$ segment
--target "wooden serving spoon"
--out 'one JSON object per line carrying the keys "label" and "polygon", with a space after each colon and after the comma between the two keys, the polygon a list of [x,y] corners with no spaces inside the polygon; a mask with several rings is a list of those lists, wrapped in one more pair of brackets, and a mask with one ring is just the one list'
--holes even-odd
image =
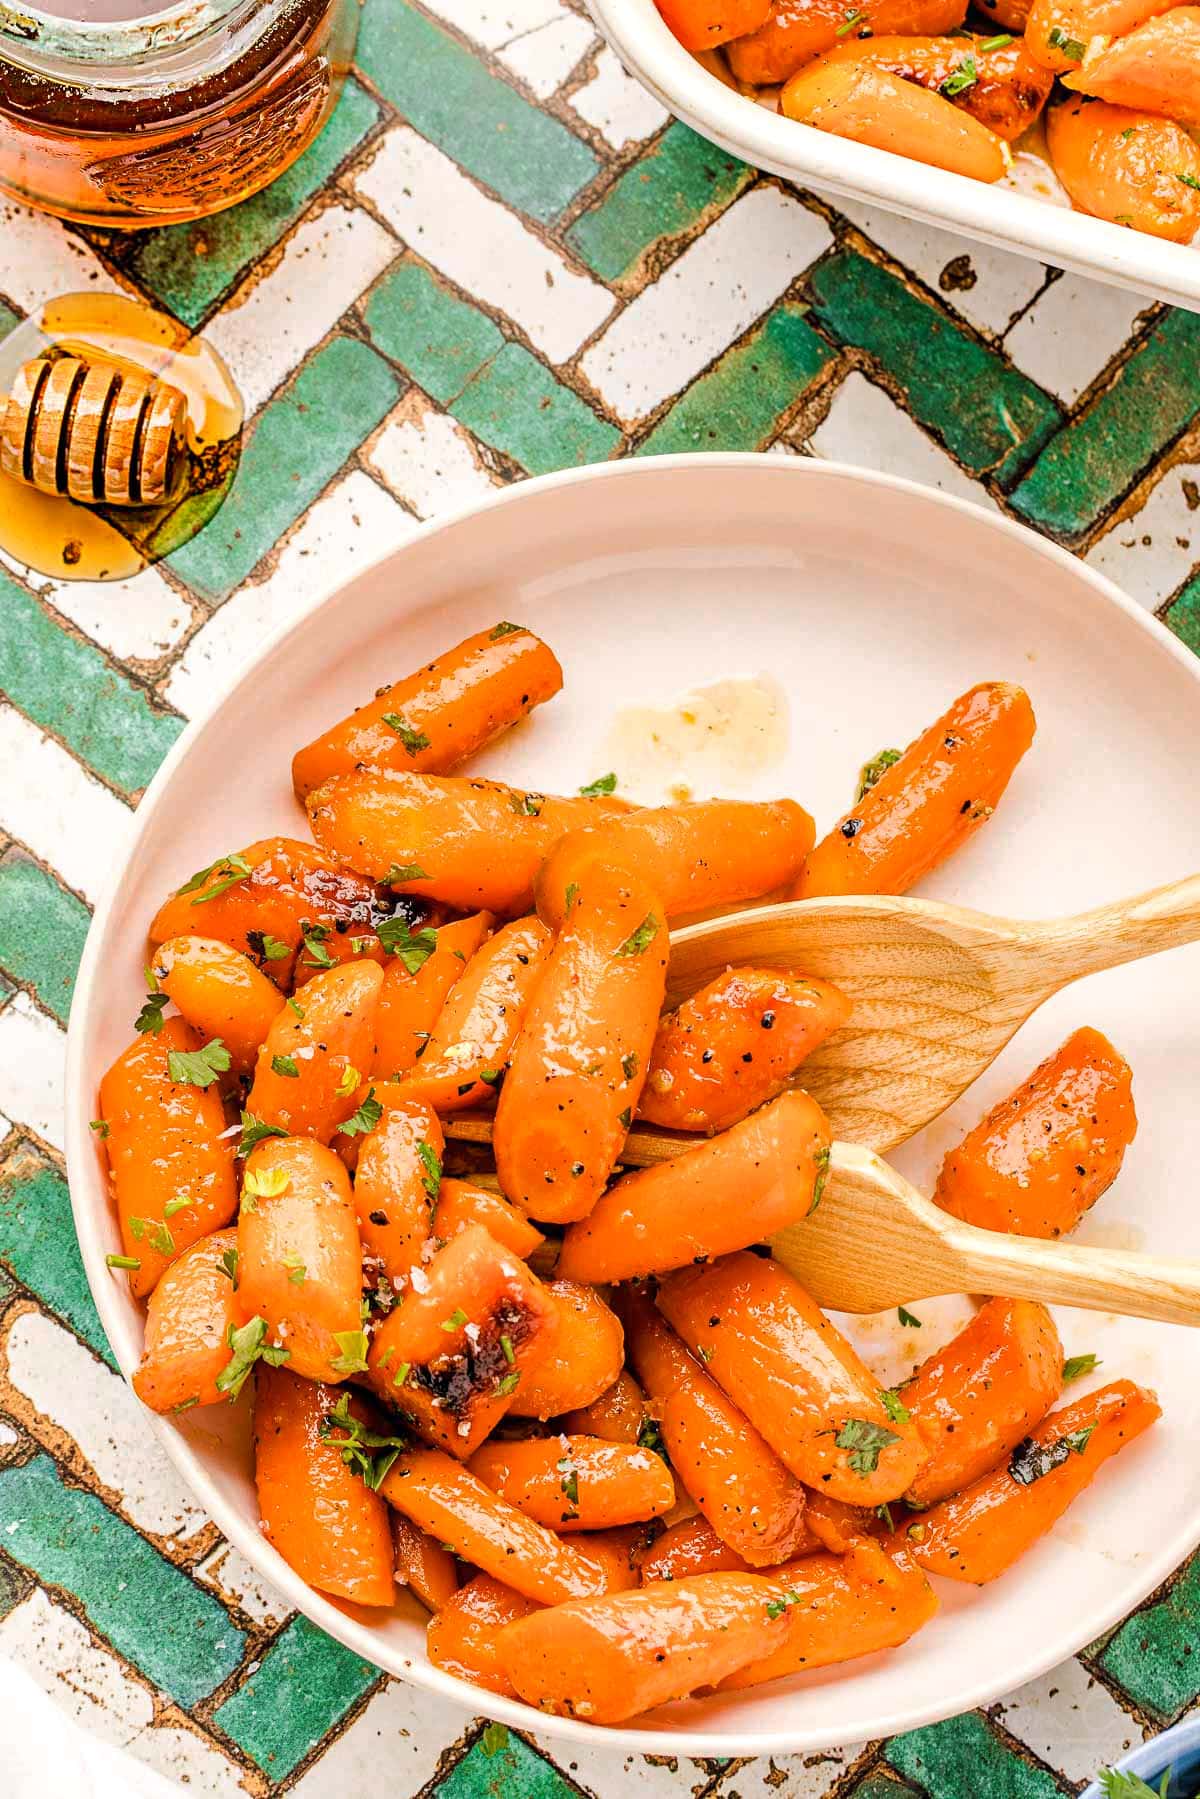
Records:
{"label": "wooden serving spoon", "polygon": [[851,1021],[805,1061],[799,1081],[824,1107],[837,1135],[882,1151],[905,1141],[943,1111],[986,1069],[1024,1021],[1051,995],[1078,978],[1200,939],[1200,874],[1073,917],[1038,923],[991,916],[939,903],[895,897],[837,897],[763,906],[672,932],[667,1001],[675,1005],[732,965],[773,967],[824,978],[841,988],[855,1003]]}
{"label": "wooden serving spoon", "polygon": [[[816,1210],[772,1239],[771,1250],[822,1307],[864,1314],[941,1295],[968,1292],[1024,1298],[1187,1325],[1200,1325],[1200,1263],[1019,1237],[966,1225],[936,1207],[878,1155],[860,1145],[834,1141],[827,1182]],[[637,1126],[626,1140],[621,1159],[627,1166],[646,1166],[684,1152],[701,1140]],[[491,1141],[491,1118],[464,1114],[444,1120],[446,1137],[482,1143]]]}

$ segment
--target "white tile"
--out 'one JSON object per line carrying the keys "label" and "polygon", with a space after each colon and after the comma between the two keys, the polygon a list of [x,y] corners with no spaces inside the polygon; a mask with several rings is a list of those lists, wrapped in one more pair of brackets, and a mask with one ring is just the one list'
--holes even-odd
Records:
{"label": "white tile", "polygon": [[197,1579],[216,1593],[227,1603],[238,1605],[257,1625],[274,1626],[288,1617],[290,1610],[288,1603],[260,1577],[239,1550],[226,1542],[222,1542],[194,1571]]}
{"label": "white tile", "polygon": [[288,239],[281,256],[262,279],[253,276],[224,306],[205,332],[210,345],[222,355],[242,393],[248,412],[256,411],[361,294],[400,252],[394,238],[363,210],[334,206],[304,220]]}
{"label": "white tile", "polygon": [[569,104],[580,117],[590,124],[615,148],[649,137],[666,123],[670,114],[650,92],[627,73],[611,49],[605,47],[597,57],[595,75],[570,97]]}
{"label": "white tile", "polygon": [[558,0],[431,0],[429,10],[484,47],[494,50],[520,36],[561,16],[565,10]]}
{"label": "white tile", "polygon": [[[863,1742],[817,1754],[757,1758],[728,1775],[730,1799],[767,1799],[823,1799],[867,1747]],[[714,1796],[725,1793],[725,1782],[718,1780]]]}
{"label": "white tile", "polygon": [[367,459],[386,485],[422,519],[428,519],[488,495],[496,484],[478,459],[468,434],[448,415],[439,411],[415,390],[406,395],[387,420]]}
{"label": "white tile", "polygon": [[828,246],[831,234],[823,220],[777,188],[764,186],[743,196],[673,263],[659,282],[641,292],[581,359],[582,373],[625,421],[636,421],[691,382],[714,357],[747,329]]}
{"label": "white tile", "polygon": [[0,1624],[0,1656],[15,1662],[79,1727],[112,1746],[124,1746],[151,1722],[153,1710],[149,1693],[130,1678],[117,1656],[96,1646],[83,1626],[69,1613],[36,1588]]}
{"label": "white tile", "polygon": [[86,243],[69,233],[62,223],[0,196],[0,243],[3,249],[3,261],[0,265],[0,291],[26,314],[55,295],[84,291],[117,292],[125,291],[107,271]]}
{"label": "white tile", "polygon": [[994,509],[994,503],[984,488],[964,473],[887,394],[858,371],[852,371],[838,389],[827,416],[808,442],[812,453],[824,459],[840,461],[890,474],[900,475]]}
{"label": "white tile", "polygon": [[1104,574],[1149,610],[1157,608],[1190,574],[1200,559],[1200,464],[1182,464],[1170,469],[1151,491],[1142,509],[1112,527],[1093,547],[1085,559],[1089,565]]}
{"label": "white tile", "polygon": [[[857,201],[837,199],[835,204],[866,236],[897,259],[943,297],[948,305],[976,326],[997,333],[1003,332],[1016,312],[1026,306],[1046,280],[1046,270],[1042,264]],[[972,286],[942,286],[942,276],[952,262],[975,279]]]}
{"label": "white tile", "polygon": [[0,827],[32,849],[89,900],[95,900],[132,824],[127,806],[93,778],[62,747],[14,709],[0,702],[0,768],[21,769],[20,781],[6,781],[0,796]]}
{"label": "white tile", "polygon": [[239,589],[213,616],[187,646],[166,687],[169,701],[189,717],[215,699],[265,635],[283,622],[300,616],[329,590],[405,540],[416,528],[415,521],[361,470],[353,470],[315,504],[280,551],[274,569],[259,583]]}
{"label": "white tile", "polygon": [[27,1128],[56,1149],[62,1150],[64,1139],[64,1091],[66,1035],[53,1020],[38,1011],[27,994],[19,991],[0,1012],[0,1107],[9,1119]]}
{"label": "white tile", "polygon": [[355,185],[423,258],[478,299],[507,313],[550,359],[560,362],[570,357],[612,311],[613,297],[589,276],[572,270],[559,253],[540,241],[512,212],[483,195],[444,154],[402,125],[386,135],[373,161],[355,179]]}
{"label": "white tile", "polygon": [[534,1734],[533,1740],[543,1753],[569,1773],[585,1791],[599,1799],[672,1799],[687,1799],[708,1785],[712,1774],[696,1761],[673,1757],[655,1757],[603,1748],[595,1749]]}
{"label": "white tile", "polygon": [[[50,605],[118,659],[157,662],[176,645],[191,623],[189,604],[175,591],[155,568],[149,568],[123,581],[48,584],[40,589]],[[40,577],[31,577],[36,585]]]}
{"label": "white tile", "polygon": [[1092,1780],[1098,1768],[1114,1764],[1143,1738],[1138,1722],[1126,1714],[1103,1686],[1075,1659],[1024,1687],[996,1709],[1006,1729],[1073,1781]]}
{"label": "white tile", "polygon": [[253,1789],[243,1771],[215,1744],[200,1735],[198,1731],[166,1725],[148,1727],[127,1745],[127,1754],[176,1785],[171,1790],[192,1799],[236,1799]]}
{"label": "white tile", "polygon": [[402,1682],[390,1682],[372,1697],[361,1714],[291,1791],[295,1799],[347,1799],[347,1795],[377,1791],[381,1769],[387,1769],[387,1791],[397,1794],[417,1793],[432,1778],[444,1749],[463,1733],[467,1720],[461,1709]]}
{"label": "white tile", "polygon": [[37,1415],[69,1436],[101,1484],[116,1493],[127,1518],[143,1532],[184,1543],[207,1525],[207,1513],[191,1500],[179,1476],[150,1434],[144,1411],[126,1381],[85,1349],[71,1333],[45,1314],[24,1311],[16,1317],[7,1339],[8,1372],[16,1390],[25,1396]]}
{"label": "white tile", "polygon": [[575,13],[564,12],[561,16],[515,39],[498,52],[497,60],[528,86],[539,99],[546,100],[555,93],[595,43],[595,33],[589,24]]}
{"label": "white tile", "polygon": [[1149,301],[1118,289],[1068,273],[1052,283],[1033,306],[1016,322],[1003,341],[1006,352],[1023,372],[1068,403],[1079,397],[1127,340]]}
{"label": "white tile", "polygon": [[4,1419],[0,1417],[0,1447],[7,1447],[19,1441],[19,1433]]}

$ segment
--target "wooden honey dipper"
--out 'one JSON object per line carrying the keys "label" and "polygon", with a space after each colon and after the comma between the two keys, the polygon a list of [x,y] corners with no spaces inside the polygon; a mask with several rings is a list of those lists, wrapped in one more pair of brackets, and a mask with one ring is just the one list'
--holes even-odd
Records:
{"label": "wooden honey dipper", "polygon": [[20,367],[6,405],[0,413],[0,470],[43,492],[91,504],[134,506],[158,503],[169,497],[182,474],[187,401],[182,391],[143,372],[131,373],[108,362],[62,356],[33,359]]}

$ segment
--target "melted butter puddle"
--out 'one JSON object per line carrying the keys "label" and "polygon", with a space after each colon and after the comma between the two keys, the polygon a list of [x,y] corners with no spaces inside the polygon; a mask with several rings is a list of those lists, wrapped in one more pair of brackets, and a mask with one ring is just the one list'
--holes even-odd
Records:
{"label": "melted butter puddle", "polygon": [[615,717],[599,759],[602,765],[615,770],[621,795],[647,803],[703,797],[746,784],[783,759],[788,746],[790,726],[787,696],[781,686],[767,676],[721,680],[695,689],[665,707],[635,706],[622,709]]}

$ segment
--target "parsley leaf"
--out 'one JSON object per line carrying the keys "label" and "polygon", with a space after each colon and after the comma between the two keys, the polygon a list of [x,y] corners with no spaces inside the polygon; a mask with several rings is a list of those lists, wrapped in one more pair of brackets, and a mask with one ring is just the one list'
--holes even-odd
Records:
{"label": "parsley leaf", "polygon": [[299,1072],[296,1060],[292,1056],[274,1055],[271,1062],[272,1071],[279,1076],[289,1078],[299,1078]]}
{"label": "parsley leaf", "polygon": [[216,1377],[215,1385],[219,1391],[228,1393],[231,1401],[236,1400],[254,1363],[261,1358],[272,1366],[278,1366],[289,1359],[290,1352],[284,1348],[265,1344],[267,1324],[261,1316],[256,1315],[240,1328],[230,1324],[226,1339],[232,1353],[229,1361]]}
{"label": "parsley leaf", "polygon": [[800,1595],[794,1590],[788,1590],[785,1594],[768,1602],[766,1606],[767,1618],[773,1620],[781,1615],[787,1608],[800,1602]]}
{"label": "parsley leaf", "polygon": [[196,1051],[169,1051],[167,1059],[169,1076],[172,1081],[207,1088],[223,1073],[229,1069],[231,1062],[230,1053],[220,1038],[214,1038]]}
{"label": "parsley leaf", "polygon": [[335,1371],[346,1374],[365,1372],[368,1367],[368,1341],[365,1331],[361,1330],[333,1333],[335,1341],[343,1353],[329,1364]]}
{"label": "parsley leaf", "polygon": [[1082,42],[1069,36],[1061,27],[1055,26],[1047,33],[1047,41],[1050,46],[1061,50],[1066,57],[1082,62],[1086,47]]}
{"label": "parsley leaf", "polygon": [[633,1079],[638,1071],[639,1059],[636,1052],[630,1052],[622,1056],[621,1061],[622,1070],[624,1077],[627,1081]]}
{"label": "parsley leaf", "polygon": [[523,631],[527,628],[507,621],[500,621],[489,631],[489,640],[494,641],[508,635]]}
{"label": "parsley leaf", "polygon": [[352,1065],[348,1063],[344,1069],[335,1091],[335,1097],[340,1098],[346,1098],[353,1094],[359,1085],[361,1078],[357,1069]]}
{"label": "parsley leaf", "polygon": [[442,1163],[432,1145],[422,1139],[417,1145],[417,1152],[424,1171],[422,1175],[422,1184],[430,1200],[436,1202],[442,1178]]}
{"label": "parsley leaf", "polygon": [[564,913],[570,913],[578,897],[579,891],[579,885],[575,882],[570,882],[566,885],[564,900]]}
{"label": "parsley leaf", "polygon": [[103,1119],[95,1119],[89,1123],[89,1129],[98,1136],[101,1141],[108,1140],[110,1128],[108,1121]]}
{"label": "parsley leaf", "polygon": [[904,1424],[909,1421],[910,1415],[907,1409],[902,1402],[897,1391],[892,1389],[881,1390],[879,1397],[891,1421],[895,1423]]}
{"label": "parsley leaf", "polygon": [[133,1026],[139,1034],[148,1032],[157,1033],[164,1027],[163,1010],[169,1002],[169,994],[154,992],[148,994]]}
{"label": "parsley leaf", "polygon": [[580,787],[578,791],[581,797],[594,797],[610,794],[614,791],[617,783],[617,778],[615,772],[609,772],[597,778],[588,784]]}
{"label": "parsley leaf", "polygon": [[[251,866],[241,854],[232,854],[218,859],[192,876],[177,892],[177,897],[196,892],[196,896],[190,903],[194,906],[212,900],[251,874]],[[214,875],[219,875],[217,881],[204,892],[197,892]]]}
{"label": "parsley leaf", "polygon": [[141,1267],[140,1258],[118,1254],[110,1254],[105,1257],[107,1267],[117,1270],[139,1271]]}
{"label": "parsley leaf", "polygon": [[897,1434],[883,1427],[865,1420],[849,1417],[835,1437],[835,1446],[849,1451],[849,1466],[855,1472],[864,1476],[877,1470],[880,1451],[900,1439]]}
{"label": "parsley leaf", "polygon": [[247,1194],[254,1198],[266,1197],[271,1198],[277,1197],[286,1191],[289,1183],[289,1177],[285,1169],[277,1167],[246,1171],[243,1184],[243,1195]]}
{"label": "parsley leaf", "polygon": [[441,1329],[448,1333],[460,1329],[468,1323],[468,1314],[460,1307],[456,1307],[449,1317],[441,1321]]}
{"label": "parsley leaf", "polygon": [[1101,1362],[1094,1352],[1067,1358],[1063,1363],[1062,1376],[1065,1385],[1093,1372]]}
{"label": "parsley leaf", "polygon": [[169,1219],[180,1211],[191,1207],[195,1204],[190,1195],[183,1193],[179,1193],[165,1203],[163,1209],[164,1220]]}
{"label": "parsley leaf", "polygon": [[545,794],[530,792],[523,792],[515,789],[510,791],[509,802],[511,810],[518,815],[536,817],[540,816],[545,802]]}
{"label": "parsley leaf", "polygon": [[401,714],[395,713],[382,714],[382,722],[398,735],[403,746],[409,755],[413,756],[430,747],[430,740],[427,735],[414,729]]}
{"label": "parsley leaf", "polygon": [[297,1254],[284,1255],[283,1264],[288,1271],[288,1280],[290,1284],[303,1285],[306,1279],[307,1271],[306,1266]]}
{"label": "parsley leaf", "polygon": [[1186,186],[1196,190],[1200,190],[1200,179],[1190,173],[1176,172],[1176,179]]}
{"label": "parsley leaf", "polygon": [[1158,1789],[1151,1788],[1140,1776],[1111,1769],[1100,1770],[1098,1781],[1104,1799],[1167,1799],[1173,1770],[1168,1769],[1163,1775]]}
{"label": "parsley leaf", "polygon": [[977,66],[973,55],[968,55],[940,84],[938,91],[942,96],[951,99],[965,92],[978,82]]}
{"label": "parsley leaf", "polygon": [[236,1247],[231,1247],[224,1251],[217,1266],[230,1280],[236,1290],[238,1274],[238,1251]]}
{"label": "parsley leaf", "polygon": [[368,1488],[377,1492],[399,1454],[409,1446],[406,1437],[380,1435],[361,1423],[350,1411],[349,1395],[343,1394],[332,1410],[323,1417],[318,1427],[320,1437],[339,1449],[343,1463],[362,1478]]}
{"label": "parsley leaf", "polygon": [[166,1223],[146,1217],[131,1217],[129,1221],[130,1232],[136,1240],[148,1239],[150,1246],[160,1255],[169,1256],[174,1254],[176,1246],[172,1233]]}
{"label": "parsley leaf", "polygon": [[656,1454],[665,1459],[667,1454],[665,1444],[658,1421],[648,1416],[640,1428],[637,1439],[637,1446]]}
{"label": "parsley leaf", "polygon": [[977,47],[980,53],[989,53],[1009,46],[1014,40],[1013,35],[1008,33],[1002,33],[979,42]]}
{"label": "parsley leaf", "polygon": [[570,1505],[577,1506],[579,1494],[578,1483],[578,1470],[569,1456],[565,1456],[556,1461],[556,1468],[560,1475],[560,1489]]}
{"label": "parsley leaf", "polygon": [[286,1137],[288,1133],[283,1127],[268,1123],[243,1108],[240,1115],[242,1130],[238,1151],[239,1157],[246,1157],[259,1142],[268,1137]]}
{"label": "parsley leaf", "polygon": [[338,1127],[339,1132],[351,1136],[368,1132],[378,1124],[383,1115],[383,1106],[374,1098],[375,1088],[370,1087],[367,1095],[352,1115]]}
{"label": "parsley leaf", "polygon": [[922,1321],[901,1305],[897,1308],[898,1318],[901,1325],[910,1328],[922,1328]]}
{"label": "parsley leaf", "polygon": [[662,927],[661,920],[653,913],[649,913],[630,936],[614,951],[617,956],[628,957],[642,954],[657,935]]}
{"label": "parsley leaf", "polygon": [[407,864],[392,864],[382,884],[390,886],[395,886],[418,880],[426,880],[430,878],[426,871],[414,862]]}
{"label": "parsley leaf", "polygon": [[336,966],[335,959],[324,946],[324,941],[329,935],[329,927],[318,924],[311,924],[306,921],[302,926],[302,941],[304,949],[307,953],[300,958],[305,965],[327,969]]}
{"label": "parsley leaf", "polygon": [[409,973],[416,974],[437,948],[437,932],[429,926],[413,933],[407,919],[400,914],[380,922],[377,932],[380,943],[386,952],[399,958]]}

